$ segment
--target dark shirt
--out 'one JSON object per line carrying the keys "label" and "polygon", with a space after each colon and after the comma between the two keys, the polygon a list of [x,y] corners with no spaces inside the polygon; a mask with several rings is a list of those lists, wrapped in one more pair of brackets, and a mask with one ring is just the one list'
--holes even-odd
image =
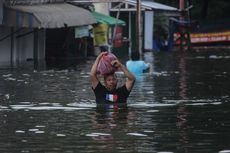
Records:
{"label": "dark shirt", "polygon": [[130,93],[130,91],[128,91],[125,85],[122,86],[112,91],[107,90],[105,86],[104,86],[99,82],[95,89],[93,89],[94,93],[96,97],[96,103],[99,104],[107,103],[111,104],[116,103],[126,103],[127,101],[127,99]]}

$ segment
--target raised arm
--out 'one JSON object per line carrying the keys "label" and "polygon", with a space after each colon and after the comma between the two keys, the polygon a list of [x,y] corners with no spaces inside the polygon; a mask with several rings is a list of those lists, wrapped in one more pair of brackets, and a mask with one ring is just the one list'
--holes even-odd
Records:
{"label": "raised arm", "polygon": [[120,69],[120,70],[124,72],[124,74],[127,78],[127,80],[125,84],[126,84],[126,87],[128,91],[131,91],[134,84],[135,80],[136,79],[134,75],[130,72],[129,71],[120,61],[116,60],[113,60],[111,64],[116,67]]}
{"label": "raised arm", "polygon": [[95,89],[99,81],[97,77],[97,67],[102,56],[107,54],[107,52],[103,52],[99,54],[96,59],[91,69],[90,76],[93,89]]}

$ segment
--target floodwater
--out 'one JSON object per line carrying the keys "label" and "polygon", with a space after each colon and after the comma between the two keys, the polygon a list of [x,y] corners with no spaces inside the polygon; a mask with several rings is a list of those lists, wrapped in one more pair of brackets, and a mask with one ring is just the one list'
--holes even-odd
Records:
{"label": "floodwater", "polygon": [[230,52],[220,51],[204,51],[189,53],[169,52],[155,53],[153,62],[154,68],[153,74],[145,74],[138,79],[128,100],[127,109],[98,109],[95,104],[93,93],[90,86],[89,77],[89,73],[93,60],[89,60],[78,65],[74,70],[66,69],[52,69],[41,71],[0,69],[0,153],[98,153],[102,152],[115,153],[123,152],[136,153],[142,153],[146,152],[157,153],[230,153],[230,147]]}

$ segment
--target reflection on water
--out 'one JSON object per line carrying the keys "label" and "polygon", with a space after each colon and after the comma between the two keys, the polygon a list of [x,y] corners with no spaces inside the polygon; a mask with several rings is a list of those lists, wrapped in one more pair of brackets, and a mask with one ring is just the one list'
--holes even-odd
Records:
{"label": "reflection on water", "polygon": [[0,152],[9,153],[36,153],[60,153],[91,152],[179,152],[187,153],[202,152],[208,153],[213,152],[230,152],[230,113],[229,96],[230,88],[229,84],[230,64],[230,53],[226,52],[204,52],[193,53],[158,53],[154,55],[154,70],[152,74],[143,74],[137,81],[130,95],[127,105],[122,106],[114,105],[115,106],[108,105],[96,106],[89,80],[89,72],[93,60],[85,63],[81,63],[73,70],[47,70],[41,71],[19,70],[0,70]]}

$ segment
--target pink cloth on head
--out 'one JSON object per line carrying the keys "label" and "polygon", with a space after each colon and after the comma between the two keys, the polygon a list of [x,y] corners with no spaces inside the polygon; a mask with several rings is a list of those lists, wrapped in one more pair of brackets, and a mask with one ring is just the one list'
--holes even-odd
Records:
{"label": "pink cloth on head", "polygon": [[102,57],[99,62],[97,69],[97,73],[101,74],[102,75],[103,75],[115,72],[117,70],[116,68],[112,66],[111,62],[114,60],[117,60],[117,58],[114,54],[110,53],[107,54],[103,56]]}

